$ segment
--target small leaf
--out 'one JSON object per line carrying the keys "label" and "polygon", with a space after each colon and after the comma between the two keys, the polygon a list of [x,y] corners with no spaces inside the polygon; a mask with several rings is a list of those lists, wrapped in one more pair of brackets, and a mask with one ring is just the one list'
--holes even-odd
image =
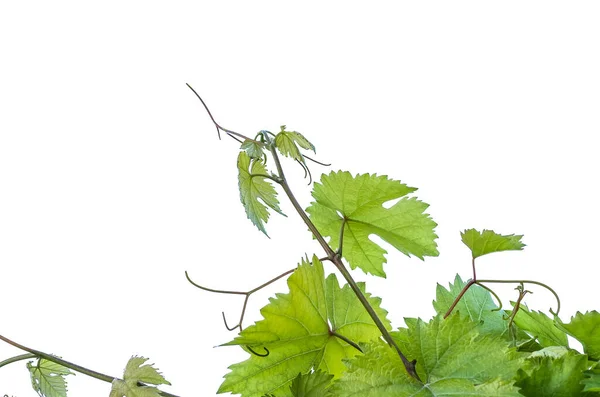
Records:
{"label": "small leaf", "polygon": [[268,222],[269,214],[267,206],[279,213],[285,216],[281,211],[279,207],[279,203],[276,197],[277,193],[270,181],[263,177],[254,175],[267,175],[267,171],[262,160],[253,159],[245,152],[240,152],[238,158],[238,173],[240,196],[241,202],[243,203],[247,216],[258,229],[268,236],[264,227],[264,223]]}
{"label": "small leaf", "polygon": [[[330,244],[335,251],[340,245],[340,235],[343,227],[342,256],[347,260],[352,268],[360,267],[364,272],[384,277],[383,265],[386,261],[384,249],[370,239],[369,235],[377,235],[407,256],[414,255],[421,259],[425,256],[438,256],[435,229],[436,224],[424,211],[428,208],[427,204],[416,199],[403,197],[417,189],[383,176],[364,174],[354,177],[348,172],[338,171],[322,176],[320,183],[315,183],[312,194],[315,200],[307,209],[313,222],[322,235],[331,237]],[[402,198],[389,208],[382,207],[384,203],[398,198]]]}
{"label": "small leaf", "polygon": [[334,376],[321,371],[314,371],[307,374],[300,374],[294,379],[290,388],[293,397],[322,397],[327,395],[329,387]]}
{"label": "small leaf", "polygon": [[522,235],[501,235],[489,230],[484,230],[480,232],[474,229],[469,229],[461,233],[463,243],[471,249],[473,259],[489,253],[510,250],[522,250],[525,245],[521,241]]}
{"label": "small leaf", "polygon": [[600,360],[600,313],[595,310],[584,314],[577,312],[576,315],[571,318],[571,323],[566,324],[559,322],[557,326],[579,341],[582,345],[585,353],[593,360]]}
{"label": "small leaf", "polygon": [[157,385],[164,384],[171,385],[151,364],[142,365],[149,359],[142,357],[132,356],[127,364],[124,373],[123,380],[117,379],[113,380],[110,397],[161,397],[160,390],[153,386],[149,386],[146,384]]}
{"label": "small leaf", "polygon": [[264,144],[257,141],[246,139],[241,145],[240,149],[245,150],[250,157],[254,159],[260,159],[264,158],[264,150],[263,152]]}
{"label": "small leaf", "polygon": [[285,125],[281,127],[281,131],[275,136],[275,145],[282,155],[299,161],[305,164],[304,158],[299,149],[298,146],[304,149],[315,151],[315,147],[301,134],[295,131],[285,131]]}
{"label": "small leaf", "polygon": [[36,364],[30,361],[26,364],[30,374],[33,389],[41,396],[48,397],[66,397],[67,387],[65,376],[73,374],[70,369],[61,365],[42,358],[38,360]]}

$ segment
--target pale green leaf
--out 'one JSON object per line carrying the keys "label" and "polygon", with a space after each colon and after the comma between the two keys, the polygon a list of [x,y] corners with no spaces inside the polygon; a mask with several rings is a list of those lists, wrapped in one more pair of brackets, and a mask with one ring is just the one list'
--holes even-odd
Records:
{"label": "pale green leaf", "polygon": [[249,157],[256,159],[262,159],[265,155],[263,149],[265,145],[255,140],[245,139],[239,149],[245,150]]}
{"label": "pale green leaf", "polygon": [[525,369],[519,369],[517,373],[517,380],[514,385],[519,387],[522,395],[533,397],[568,397],[579,396],[583,388],[582,380],[584,379],[584,372],[587,368],[587,357],[572,351],[558,358],[553,358],[549,356],[541,357],[535,357],[527,360],[528,364]]}
{"label": "pale green leaf", "polygon": [[315,151],[314,145],[307,140],[303,135],[295,131],[285,131],[286,125],[281,126],[281,131],[275,136],[275,145],[282,155],[299,161],[305,164],[304,157],[300,151],[299,146],[304,149]]}
{"label": "pale green leaf", "polygon": [[48,397],[66,397],[67,389],[67,385],[65,377],[74,373],[70,371],[70,369],[54,362],[42,358],[35,362],[28,362],[27,367],[30,373],[31,380],[33,389],[41,396]]}
{"label": "pale green leaf", "polygon": [[462,242],[470,248],[474,259],[483,255],[495,252],[510,250],[522,250],[525,245],[521,241],[522,235],[501,235],[489,230],[484,230],[480,232],[474,229],[471,229],[461,232]]}
{"label": "pale green leaf", "polygon": [[150,364],[143,364],[149,359],[142,357],[132,356],[128,362],[125,369],[123,379],[115,379],[113,382],[110,397],[161,397],[159,389],[150,385],[171,384]]}
{"label": "pale green leaf", "polygon": [[293,397],[323,397],[328,395],[328,390],[334,376],[321,371],[315,371],[307,374],[299,374],[292,382],[290,389]]}
{"label": "pale green leaf", "polygon": [[530,311],[525,304],[521,303],[519,308],[513,320],[518,327],[523,330],[536,339],[542,347],[557,346],[561,346],[568,347],[567,335],[556,326],[556,322],[545,314],[538,311]]}
{"label": "pale green leaf", "polygon": [[143,357],[133,356],[127,363],[124,374],[124,380],[131,380],[137,382],[141,382],[156,385],[164,384],[171,385],[151,364],[143,364],[149,359]]}
{"label": "pale green leaf", "polygon": [[600,360],[600,313],[595,310],[584,314],[577,312],[576,315],[571,318],[571,322],[567,324],[562,323],[558,323],[558,326],[563,330],[576,339],[582,344],[584,351],[592,360]]}
{"label": "pale green leaf", "polygon": [[[315,200],[307,209],[313,222],[322,235],[330,237],[330,244],[334,250],[340,247],[340,235],[343,227],[342,255],[353,269],[359,267],[365,272],[384,277],[383,265],[386,261],[384,249],[370,239],[369,235],[376,235],[406,255],[414,255],[420,258],[439,255],[435,241],[437,237],[434,231],[436,223],[424,212],[429,205],[414,198],[403,197],[417,190],[385,176],[364,174],[353,177],[350,173],[341,171],[322,176],[320,183],[315,183],[312,194]],[[388,209],[382,206],[385,202],[402,198]]]}
{"label": "pale green leaf", "polygon": [[267,175],[267,171],[262,160],[253,159],[245,152],[240,152],[238,158],[238,173],[240,196],[241,202],[243,203],[247,216],[258,229],[267,235],[264,225],[268,220],[269,216],[269,212],[267,206],[283,215],[279,207],[279,203],[276,197],[276,191],[268,179],[264,177],[251,175]]}
{"label": "pale green leaf", "polygon": [[[245,329],[233,341],[226,344],[249,346],[258,352],[262,353],[268,350],[269,354],[265,357],[250,356],[246,361],[230,366],[231,372],[227,374],[218,392],[240,393],[245,397],[254,397],[266,394],[274,394],[278,396],[291,396],[289,386],[299,373],[305,374],[312,370],[322,370],[337,377],[344,369],[341,359],[352,357],[359,351],[333,334],[338,333],[356,343],[378,339],[381,334],[349,287],[340,288],[335,275],[329,275],[325,280],[323,266],[317,258],[313,256],[312,265],[304,260],[288,280],[290,292],[286,294],[278,294],[261,311],[264,319]],[[386,326],[390,328],[385,311],[379,307],[380,300],[365,293],[367,298]],[[364,292],[364,284],[359,282],[359,286]]]}

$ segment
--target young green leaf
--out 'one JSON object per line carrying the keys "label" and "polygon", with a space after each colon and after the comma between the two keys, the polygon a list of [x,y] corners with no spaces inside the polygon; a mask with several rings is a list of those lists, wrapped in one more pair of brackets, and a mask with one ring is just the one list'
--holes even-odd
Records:
{"label": "young green leaf", "polygon": [[293,397],[323,397],[328,395],[328,390],[334,376],[321,371],[314,371],[307,374],[300,374],[294,379],[290,388]]}
{"label": "young green leaf", "polygon": [[[300,373],[305,374],[312,369],[325,371],[339,377],[344,368],[342,359],[354,356],[359,350],[335,335],[340,335],[356,343],[366,342],[380,338],[381,334],[349,286],[339,287],[337,279],[333,274],[325,278],[322,263],[314,256],[311,264],[303,260],[297,269],[288,279],[289,294],[279,294],[260,310],[264,319],[245,329],[231,342],[225,345],[241,345],[248,346],[261,353],[268,351],[268,355],[261,357],[252,354],[246,361],[230,366],[231,372],[225,376],[225,380],[219,389],[219,393],[231,392],[241,394],[245,397],[257,397],[266,394],[274,394],[278,396],[290,396],[290,383]],[[379,307],[380,299],[364,294],[387,328],[392,328],[386,318],[387,312]],[[359,283],[359,287],[364,291],[364,283]]]}
{"label": "young green leaf", "polygon": [[582,345],[585,353],[593,360],[600,361],[600,313],[595,310],[584,314],[577,312],[576,315],[571,318],[571,322],[567,324],[561,322],[557,323],[557,326],[579,341]]}
{"label": "young green leaf", "polygon": [[263,149],[265,145],[261,143],[254,140],[246,139],[241,145],[240,149],[245,150],[248,155],[249,156],[254,159],[264,159],[264,153]]}
{"label": "young green leaf", "polygon": [[26,364],[30,374],[33,389],[41,396],[46,397],[66,397],[67,389],[67,385],[65,377],[68,375],[75,375],[68,368],[43,358],[38,360],[35,364],[31,361]]}
{"label": "young green leaf", "polygon": [[268,236],[264,227],[264,223],[268,222],[269,214],[267,206],[284,216],[279,207],[279,203],[276,197],[276,191],[269,181],[265,177],[259,175],[267,175],[267,171],[262,160],[253,159],[245,152],[240,152],[238,158],[239,183],[240,197],[245,209],[247,216],[258,229]]}
{"label": "young green leaf", "polygon": [[[323,235],[331,237],[330,244],[334,250],[342,246],[342,254],[353,269],[359,266],[364,272],[384,277],[383,265],[386,261],[386,251],[368,237],[373,234],[378,236],[406,255],[414,255],[422,259],[426,256],[438,256],[434,230],[436,223],[424,212],[429,205],[414,198],[408,198],[404,196],[416,190],[398,181],[391,180],[386,176],[364,174],[354,177],[348,172],[340,171],[321,176],[321,183],[315,183],[312,194],[315,200],[307,209],[314,224]],[[389,209],[383,207],[384,202],[402,198]],[[339,239],[343,233],[343,242]]]}
{"label": "young green leaf", "polygon": [[462,242],[471,249],[473,259],[489,253],[510,250],[522,250],[525,245],[521,241],[522,235],[501,235],[489,230],[484,230],[480,232],[474,229],[470,229],[461,232]]}
{"label": "young green leaf", "polygon": [[275,145],[282,155],[299,161],[305,164],[304,157],[300,152],[298,146],[304,149],[315,151],[314,145],[307,140],[303,135],[295,131],[285,131],[286,125],[281,126],[281,131],[275,136]]}
{"label": "young green leaf", "polygon": [[[489,291],[478,285],[472,285],[463,296],[454,309],[454,312],[458,312],[462,315],[468,316],[473,322],[482,322],[479,330],[480,334],[507,334],[508,328],[508,323],[504,318],[505,312],[498,309]],[[453,284],[450,282],[448,290],[438,283],[436,290],[436,300],[432,301],[437,314],[444,315],[453,303],[455,299],[466,285],[466,284],[457,273]]]}
{"label": "young green leaf", "polygon": [[525,304],[521,303],[519,309],[516,314],[513,321],[518,327],[526,332],[533,337],[537,339],[539,343],[542,347],[557,346],[561,346],[568,347],[567,335],[556,326],[556,322],[543,313],[538,311],[530,311]]}
{"label": "young green leaf", "polygon": [[113,380],[110,397],[160,397],[160,390],[153,386],[147,385],[158,385],[162,384],[171,385],[153,366],[149,364],[141,365],[149,359],[142,357],[132,356],[128,362],[125,369],[123,380],[117,379]]}
{"label": "young green leaf", "polygon": [[587,368],[587,361],[586,356],[571,351],[558,358],[553,358],[549,356],[539,357],[528,359],[528,365],[523,369],[518,370],[515,385],[519,388],[522,395],[534,397],[568,397],[581,395],[583,388],[582,381],[584,378],[584,372]]}

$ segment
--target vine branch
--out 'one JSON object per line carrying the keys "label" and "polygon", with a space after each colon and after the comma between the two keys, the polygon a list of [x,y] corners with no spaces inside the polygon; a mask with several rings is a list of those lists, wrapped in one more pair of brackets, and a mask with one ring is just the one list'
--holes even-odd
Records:
{"label": "vine branch", "polygon": [[[265,140],[274,160],[277,170],[280,184],[294,208],[325,252],[327,259],[333,263],[349,285],[381,333],[386,342],[398,353],[408,374],[420,382],[422,382],[417,373],[415,368],[416,360],[409,361],[398,346],[385,326],[343,263],[340,254],[335,252],[330,246],[310,219],[295,197],[288,183],[284,173],[274,144],[269,134],[263,134]],[[229,134],[246,138],[245,136],[226,129],[220,126],[213,117],[205,103],[192,87],[188,83],[188,86],[196,95],[201,101],[212,120],[216,128]],[[229,292],[210,289],[202,287],[194,283],[191,283],[202,289],[213,292],[224,293]],[[230,292],[228,293],[245,294],[238,292]],[[239,326],[241,330],[241,320]]]}
{"label": "vine branch", "polygon": [[391,335],[373,308],[370,304],[341,260],[341,256],[332,249],[321,234],[300,205],[295,197],[288,184],[275,147],[267,137],[268,143],[281,181],[281,185],[288,198],[297,212],[324,250],[328,258],[336,267],[343,276],[353,291],[380,331],[385,340],[390,346],[394,348],[400,357],[408,374],[417,380],[421,381],[416,371],[415,365],[415,361],[409,361],[392,338]]}
{"label": "vine branch", "polygon": [[37,358],[36,354],[28,353],[9,358],[0,362],[0,368],[6,365],[23,360]]}
{"label": "vine branch", "polygon": [[[0,340],[1,340],[21,350],[28,352],[30,355],[26,355],[17,356],[7,360],[5,360],[0,364],[5,365],[11,362],[17,361],[16,358],[20,360],[28,358],[41,358],[50,361],[86,375],[106,382],[111,383],[115,380],[121,379],[97,372],[65,360],[56,356],[49,354],[24,346],[5,337],[0,334]],[[159,394],[166,397],[179,397],[173,394],[159,390]],[[143,387],[148,385],[140,383]]]}

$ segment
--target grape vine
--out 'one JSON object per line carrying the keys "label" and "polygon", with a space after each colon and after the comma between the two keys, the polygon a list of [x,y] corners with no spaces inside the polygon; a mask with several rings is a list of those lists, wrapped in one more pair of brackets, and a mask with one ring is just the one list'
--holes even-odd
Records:
{"label": "grape vine", "polygon": [[[282,191],[323,251],[300,259],[297,266],[247,291],[218,290],[198,284],[186,271],[185,276],[194,287],[212,293],[241,295],[245,297],[239,320],[231,327],[223,313],[225,328],[239,333],[226,346],[238,346],[249,354],[246,360],[231,365],[217,393],[231,393],[245,397],[392,396],[600,396],[600,312],[578,313],[565,323],[560,317],[560,298],[550,286],[536,280],[485,280],[476,278],[476,259],[484,255],[524,250],[523,235],[503,235],[490,230],[466,229],[461,234],[462,241],[471,252],[472,277],[465,282],[459,274],[447,287],[438,284],[433,304],[436,315],[428,321],[418,318],[406,318],[403,326],[392,326],[381,299],[369,292],[365,283],[355,281],[350,271],[358,269],[375,277],[385,277],[386,250],[368,237],[376,235],[407,256],[422,259],[438,255],[435,230],[437,225],[426,212],[429,206],[414,195],[417,189],[384,175],[330,171],[314,183],[309,163],[328,166],[306,155],[316,148],[303,134],[283,126],[275,133],[263,130],[250,137],[223,127],[215,120],[203,99],[188,85],[200,101],[216,129],[220,140],[222,133],[240,143],[237,159],[240,199],[248,218],[260,232],[267,235],[266,225],[273,211],[282,215],[279,195]],[[122,378],[102,374],[63,359],[25,346],[1,335],[0,340],[22,350],[23,354],[0,361],[0,367],[26,360],[33,388],[42,397],[67,397],[67,376],[77,372],[112,384],[111,397],[177,397],[157,387],[170,384],[146,358],[134,356],[127,362]],[[261,311],[263,319],[247,327],[243,326],[248,300],[253,293],[286,276],[289,292],[277,294]],[[283,156],[300,166],[312,189],[313,201],[305,208],[298,202],[286,177]],[[556,308],[546,313],[530,309],[525,303],[529,284],[545,288],[556,300]],[[517,297],[507,310],[499,297],[487,284],[514,283]],[[582,352],[570,347],[568,335],[581,342]],[[341,277],[325,272],[331,264]],[[396,203],[387,209],[383,204],[392,200]]]}

